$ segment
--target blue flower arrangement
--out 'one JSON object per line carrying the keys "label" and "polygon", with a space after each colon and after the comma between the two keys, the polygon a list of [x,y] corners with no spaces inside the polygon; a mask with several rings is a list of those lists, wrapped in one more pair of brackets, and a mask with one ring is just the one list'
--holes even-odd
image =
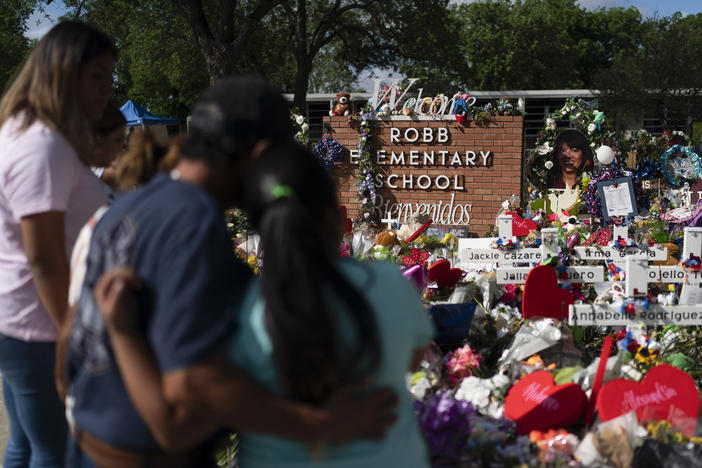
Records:
{"label": "blue flower arrangement", "polygon": [[312,150],[313,154],[317,157],[326,169],[331,169],[336,161],[340,161],[344,151],[344,147],[329,136],[324,136]]}

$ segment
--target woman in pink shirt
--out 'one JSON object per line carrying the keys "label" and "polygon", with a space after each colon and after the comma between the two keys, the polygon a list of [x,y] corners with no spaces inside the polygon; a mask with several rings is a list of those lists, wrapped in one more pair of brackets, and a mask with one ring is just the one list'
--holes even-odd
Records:
{"label": "woman in pink shirt", "polygon": [[96,29],[78,22],[63,22],[54,27],[34,48],[0,101],[0,365],[5,403],[10,421],[10,434],[3,467],[62,467],[67,430],[63,406],[57,394],[53,376],[56,339],[66,313],[71,249],[82,226],[93,212],[106,201],[106,195],[98,179],[89,169],[92,139],[92,122],[100,118],[111,95],[116,51],[111,41]]}

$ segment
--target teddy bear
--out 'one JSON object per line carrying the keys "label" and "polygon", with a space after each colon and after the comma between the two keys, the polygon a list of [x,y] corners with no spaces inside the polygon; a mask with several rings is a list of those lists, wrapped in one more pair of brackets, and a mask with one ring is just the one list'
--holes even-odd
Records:
{"label": "teddy bear", "polygon": [[342,93],[337,93],[336,98],[336,103],[333,109],[329,111],[329,116],[348,116],[351,112],[351,95],[347,91]]}
{"label": "teddy bear", "polygon": [[391,247],[400,243],[397,237],[397,231],[393,229],[383,231],[378,234],[375,241],[375,246]]}

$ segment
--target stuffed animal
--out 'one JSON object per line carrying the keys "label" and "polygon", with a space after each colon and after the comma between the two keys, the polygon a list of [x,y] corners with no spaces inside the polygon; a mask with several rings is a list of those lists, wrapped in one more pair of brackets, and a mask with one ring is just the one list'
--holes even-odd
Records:
{"label": "stuffed animal", "polygon": [[443,105],[445,96],[442,94],[440,94],[435,97],[434,98],[431,107],[431,114],[434,115],[438,114],[441,109]]}
{"label": "stuffed animal", "polygon": [[348,116],[351,112],[351,95],[347,92],[342,93],[337,93],[336,98],[336,103],[333,110],[330,110],[330,116]]}
{"label": "stuffed animal", "polygon": [[390,247],[399,244],[396,230],[392,229],[391,230],[387,230],[379,233],[376,238],[375,243],[376,246]]}
{"label": "stuffed animal", "polygon": [[663,246],[667,248],[667,259],[665,260],[653,261],[652,264],[658,266],[669,265],[667,266],[677,265],[679,261],[680,255],[680,247],[675,244],[671,243],[664,243]]}
{"label": "stuffed animal", "polygon": [[456,121],[460,123],[465,123],[467,119],[468,115],[468,106],[463,96],[459,94],[454,94],[454,105],[453,112],[455,116]]}

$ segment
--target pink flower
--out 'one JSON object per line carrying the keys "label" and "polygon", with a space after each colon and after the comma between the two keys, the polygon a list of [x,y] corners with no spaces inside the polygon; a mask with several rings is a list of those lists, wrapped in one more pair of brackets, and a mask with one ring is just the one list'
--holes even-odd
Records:
{"label": "pink flower", "polygon": [[468,377],[472,375],[472,369],[478,369],[481,356],[474,353],[468,344],[452,352],[447,355],[448,360],[446,365],[448,370],[450,383],[455,386],[461,382],[463,378]]}
{"label": "pink flower", "polygon": [[515,299],[518,288],[516,284],[508,284],[504,286],[504,293],[499,300],[499,301],[507,304],[512,303]]}

